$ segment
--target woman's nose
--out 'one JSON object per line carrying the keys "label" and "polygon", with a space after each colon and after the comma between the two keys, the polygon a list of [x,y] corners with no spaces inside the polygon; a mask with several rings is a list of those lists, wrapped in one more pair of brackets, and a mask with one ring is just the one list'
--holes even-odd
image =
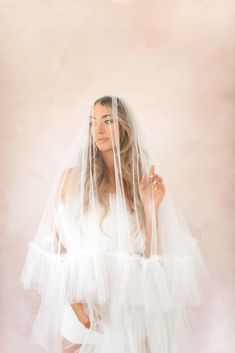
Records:
{"label": "woman's nose", "polygon": [[103,122],[97,122],[96,125],[96,132],[104,132],[105,128],[104,130],[104,126]]}

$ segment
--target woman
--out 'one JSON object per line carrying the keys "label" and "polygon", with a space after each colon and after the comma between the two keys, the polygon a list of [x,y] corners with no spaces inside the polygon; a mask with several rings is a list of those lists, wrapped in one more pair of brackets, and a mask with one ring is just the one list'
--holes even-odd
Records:
{"label": "woman", "polygon": [[124,101],[117,97],[105,96],[96,100],[91,106],[90,117],[61,169],[63,173],[59,172],[34,242],[29,243],[30,247],[21,280],[25,288],[35,288],[42,296],[41,306],[32,330],[31,341],[40,345],[52,352],[66,352],[71,348],[80,353],[186,353],[191,352],[190,333],[187,321],[187,306],[201,303],[202,298],[199,275],[206,272],[197,243],[193,238],[180,213],[171,199],[168,189],[159,174],[159,167],[154,171],[157,164],[148,147],[143,132]]}

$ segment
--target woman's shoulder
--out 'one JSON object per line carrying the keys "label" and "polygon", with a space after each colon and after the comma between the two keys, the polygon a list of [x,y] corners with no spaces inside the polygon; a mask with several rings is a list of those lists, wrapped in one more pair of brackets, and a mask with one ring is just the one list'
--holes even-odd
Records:
{"label": "woman's shoulder", "polygon": [[69,188],[71,181],[72,175],[75,173],[76,169],[75,167],[71,167],[73,168],[68,168],[64,169],[61,175],[59,180],[58,193],[58,197],[60,200],[64,200],[64,199],[67,194],[69,190]]}

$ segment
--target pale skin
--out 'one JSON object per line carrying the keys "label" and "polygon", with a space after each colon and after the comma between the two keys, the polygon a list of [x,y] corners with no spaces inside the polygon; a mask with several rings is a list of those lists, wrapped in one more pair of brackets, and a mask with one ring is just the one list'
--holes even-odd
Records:
{"label": "pale skin", "polygon": [[[91,116],[90,126],[91,124],[91,134],[97,147],[101,152],[103,160],[107,167],[112,181],[110,188],[110,192],[115,192],[114,179],[113,151],[111,138],[114,134],[114,130],[116,122],[113,121],[111,111],[104,105],[99,103],[94,106]],[[139,195],[144,207],[145,217],[144,225],[146,236],[144,257],[149,257],[151,252],[151,218],[150,197],[153,201],[154,207],[155,210],[156,224],[158,228],[158,213],[160,205],[165,193],[165,187],[163,183],[162,177],[155,173],[155,167],[153,164],[150,168],[148,175],[144,175],[140,181],[139,186]],[[87,328],[90,328],[90,321],[85,309],[86,309],[86,305],[83,303],[75,303],[71,305],[80,322]],[[158,239],[158,244],[160,244],[160,239]]]}

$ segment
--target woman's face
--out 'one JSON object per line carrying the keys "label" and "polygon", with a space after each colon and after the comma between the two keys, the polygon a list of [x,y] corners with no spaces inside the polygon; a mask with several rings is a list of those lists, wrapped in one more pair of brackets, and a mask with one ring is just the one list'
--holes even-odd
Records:
{"label": "woman's face", "polygon": [[116,124],[117,126],[117,122],[113,120],[112,113],[112,112],[109,108],[104,105],[97,103],[93,108],[93,110],[90,119],[90,131],[96,145],[99,150],[103,152],[114,149],[112,147],[112,138],[113,140],[115,135],[114,128]]}

